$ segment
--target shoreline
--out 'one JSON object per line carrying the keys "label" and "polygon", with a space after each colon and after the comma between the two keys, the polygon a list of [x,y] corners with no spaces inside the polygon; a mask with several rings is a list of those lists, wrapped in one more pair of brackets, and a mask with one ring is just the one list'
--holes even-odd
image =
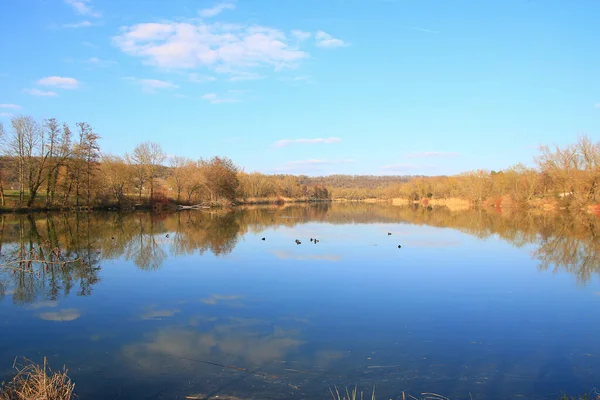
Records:
{"label": "shoreline", "polygon": [[535,199],[526,203],[515,203],[505,198],[494,199],[490,198],[478,203],[474,203],[466,199],[460,198],[424,198],[417,200],[413,200],[406,198],[394,198],[386,199],[376,198],[356,199],[334,198],[330,199],[290,198],[277,197],[275,198],[260,198],[238,199],[234,201],[222,200],[211,202],[195,204],[188,204],[175,202],[137,203],[125,205],[112,204],[106,205],[87,206],[13,207],[0,207],[0,215],[7,214],[23,214],[53,212],[75,213],[92,212],[121,212],[144,211],[156,212],[194,210],[227,209],[243,206],[265,205],[278,206],[298,204],[333,203],[357,203],[376,204],[383,203],[395,206],[418,206],[431,209],[441,207],[445,207],[452,211],[464,211],[472,209],[493,209],[499,212],[517,210],[532,210],[549,213],[558,212],[583,212],[600,217],[600,204],[585,204],[578,207],[569,207],[563,206],[555,199]]}

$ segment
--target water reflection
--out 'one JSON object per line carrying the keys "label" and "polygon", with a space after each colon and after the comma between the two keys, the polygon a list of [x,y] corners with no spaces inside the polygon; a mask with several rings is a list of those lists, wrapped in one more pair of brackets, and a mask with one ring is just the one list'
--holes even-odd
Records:
{"label": "water reflection", "polygon": [[[257,233],[279,226],[290,227],[311,222],[324,222],[330,224],[406,223],[439,227],[449,227],[482,239],[497,236],[514,246],[537,245],[533,257],[539,261],[539,269],[567,272],[574,275],[580,284],[584,284],[600,272],[600,227],[594,215],[547,214],[530,212],[506,213],[484,210],[451,211],[445,208],[398,207],[362,203],[333,204],[307,206],[259,207],[238,208],[232,211],[222,210],[206,212],[182,212],[170,214],[134,213],[127,214],[111,213],[0,216],[0,263],[12,263],[13,268],[0,268],[0,300],[10,291],[15,304],[31,304],[41,300],[55,300],[76,290],[77,296],[88,296],[99,279],[100,260],[124,258],[144,270],[155,270],[161,267],[167,258],[209,252],[217,256],[230,254],[245,233]],[[278,258],[288,260],[323,260],[338,261],[342,259],[341,254],[295,254],[288,250],[272,249],[271,253]],[[458,242],[450,240],[418,239],[399,236],[405,247],[446,248],[457,246]]]}

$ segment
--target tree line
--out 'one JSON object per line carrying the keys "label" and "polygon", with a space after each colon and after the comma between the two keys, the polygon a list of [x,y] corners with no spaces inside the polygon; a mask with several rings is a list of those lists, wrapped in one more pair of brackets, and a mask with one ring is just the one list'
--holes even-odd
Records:
{"label": "tree line", "polygon": [[70,206],[80,207],[117,206],[174,202],[182,204],[217,203],[263,199],[277,200],[290,199],[294,200],[329,199],[330,193],[323,184],[303,184],[299,178],[291,175],[266,175],[258,173],[246,173],[229,158],[216,156],[209,159],[194,159],[177,156],[168,157],[159,143],[149,141],[138,144],[132,151],[121,156],[102,153],[99,143],[100,136],[87,122],[78,122],[74,132],[69,125],[52,118],[40,122],[30,116],[16,116],[11,119],[11,129],[6,129],[0,122],[0,205],[6,206],[8,197],[16,207],[43,207],[48,208]]}
{"label": "tree line", "polygon": [[376,199],[385,200],[398,199],[423,202],[448,199],[461,199],[473,204],[503,206],[542,206],[547,204],[568,208],[580,208],[600,202],[600,145],[583,135],[575,144],[554,147],[542,146],[533,167],[518,164],[500,171],[477,170],[451,176],[359,176],[337,175],[318,177],[248,173],[227,157],[218,157],[193,159],[179,156],[167,156],[159,143],[149,141],[138,144],[132,151],[121,156],[102,153],[99,143],[100,135],[87,122],[78,122],[73,132],[69,126],[52,118],[40,122],[29,116],[18,116],[11,119],[11,130],[0,125],[0,205],[6,206],[8,197],[14,207],[109,206],[123,207],[138,204],[176,203],[183,204],[219,204],[237,202],[255,203],[338,199],[355,200]]}
{"label": "tree line", "polygon": [[384,190],[384,196],[388,198],[402,198],[415,201],[422,201],[426,199],[444,199],[455,198],[464,199],[474,204],[484,204],[500,206],[541,206],[546,205],[577,209],[600,203],[600,142],[595,143],[586,136],[581,136],[576,143],[564,146],[540,146],[540,153],[534,160],[534,166],[529,167],[520,163],[500,171],[476,170],[452,176],[416,177],[404,183],[392,185]]}

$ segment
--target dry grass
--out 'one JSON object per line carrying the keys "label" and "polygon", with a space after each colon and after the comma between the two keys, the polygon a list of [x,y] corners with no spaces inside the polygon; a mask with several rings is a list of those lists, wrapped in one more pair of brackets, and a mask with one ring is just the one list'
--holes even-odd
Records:
{"label": "dry grass", "polygon": [[76,395],[73,392],[75,386],[68,377],[66,368],[61,371],[55,372],[51,370],[45,357],[43,366],[38,365],[32,361],[25,358],[17,358],[12,366],[16,371],[15,375],[9,383],[2,383],[0,390],[0,400],[67,400],[76,399]]}

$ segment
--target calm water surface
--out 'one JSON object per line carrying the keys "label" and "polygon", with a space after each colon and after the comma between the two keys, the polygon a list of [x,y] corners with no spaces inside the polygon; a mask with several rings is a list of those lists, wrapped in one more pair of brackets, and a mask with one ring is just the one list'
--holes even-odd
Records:
{"label": "calm water surface", "polygon": [[184,212],[160,215],[147,213],[14,216],[0,216],[2,262],[12,262],[22,257],[54,262],[23,264],[20,270],[0,269],[0,379],[9,375],[15,355],[41,361],[45,355],[55,368],[66,364],[82,399],[180,399],[197,394],[258,399],[330,399],[328,386],[357,384],[367,392],[376,384],[378,399],[397,399],[405,391],[420,399],[423,392],[437,392],[456,399],[549,399],[561,392],[584,393],[600,384],[600,227],[593,216],[507,214],[483,211],[452,212],[443,208],[433,210],[362,204],[353,205],[328,205],[238,209],[232,212]]}

